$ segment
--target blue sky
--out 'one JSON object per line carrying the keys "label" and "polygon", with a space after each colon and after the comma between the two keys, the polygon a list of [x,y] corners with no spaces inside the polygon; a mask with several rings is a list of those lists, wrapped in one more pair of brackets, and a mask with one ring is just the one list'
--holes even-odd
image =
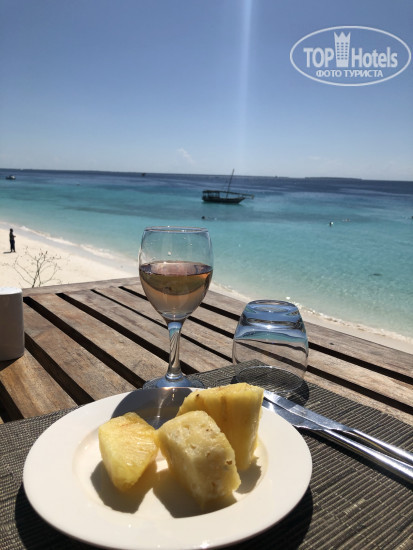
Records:
{"label": "blue sky", "polygon": [[334,26],[367,26],[393,33],[413,49],[413,2],[406,0],[288,0],[65,0],[0,0],[0,61],[2,80],[0,87],[0,166],[11,168],[32,168],[227,174],[235,168],[237,174],[293,176],[333,176],[413,180],[413,63],[402,74],[379,84],[353,87],[333,86],[311,80],[295,70],[290,61],[290,51],[294,44],[308,33]]}

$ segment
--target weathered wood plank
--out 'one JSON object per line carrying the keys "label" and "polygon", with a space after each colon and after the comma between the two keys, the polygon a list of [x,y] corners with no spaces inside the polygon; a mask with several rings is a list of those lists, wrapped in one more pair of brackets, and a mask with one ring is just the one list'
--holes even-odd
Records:
{"label": "weathered wood plank", "polygon": [[210,289],[204,299],[203,303],[214,311],[221,312],[237,321],[242,313],[243,310],[247,302],[244,302],[239,300],[211,290]]}
{"label": "weathered wood plank", "polygon": [[310,323],[306,323],[306,327],[310,343],[314,349],[332,355],[354,358],[360,364],[364,363],[374,365],[383,372],[396,373],[413,380],[413,355],[356,337]]}
{"label": "weathered wood plank", "polygon": [[119,375],[54,325],[34,310],[25,305],[24,310],[26,329],[26,346],[41,363],[44,369],[52,375],[66,390],[75,400],[77,404],[82,404],[135,389],[136,387]]}
{"label": "weathered wood plank", "polygon": [[55,325],[95,356],[132,384],[138,386],[147,380],[164,374],[167,366],[164,360],[143,348],[120,333],[101,322],[55,295],[45,294],[40,294],[30,298],[30,305]]}
{"label": "weathered wood plank", "polygon": [[[141,346],[165,357],[169,356],[169,338],[167,329],[160,318],[159,324],[127,308],[123,307],[99,294],[87,291],[66,294],[72,303],[89,308],[86,310],[112,327],[138,342]],[[185,338],[181,338],[180,353],[183,370],[190,372],[202,372],[226,365],[231,361],[228,357],[222,357],[209,349],[200,349],[199,345]],[[153,309],[147,302],[142,301],[143,306]],[[154,309],[151,313],[151,318],[155,314]]]}
{"label": "weathered wood plank", "polygon": [[[190,319],[210,327],[215,331],[219,331],[231,338],[233,337],[238,322],[225,314],[214,312],[202,306],[202,303],[201,306],[197,308],[189,318]],[[133,293],[146,300],[146,297],[140,284],[135,284],[133,285],[122,285],[122,288]],[[101,292],[103,289],[96,287],[96,291]],[[114,286],[109,289],[114,291]],[[106,287],[104,291],[108,290]]]}
{"label": "weathered wood plank", "polygon": [[[246,303],[211,290],[208,291],[202,302],[200,307],[208,309],[213,312],[220,314],[237,322],[246,304]],[[144,292],[139,279],[131,283],[124,282],[121,286],[124,288],[130,288],[144,296]],[[96,288],[100,287],[96,284]]]}
{"label": "weathered wood plank", "polygon": [[10,419],[21,419],[49,413],[59,410],[76,406],[76,403],[63,389],[43,368],[33,356],[26,350],[24,356],[14,361],[0,362],[0,399]]}
{"label": "weathered wood plank", "polygon": [[364,395],[373,396],[377,401],[391,404],[393,406],[413,415],[413,386],[390,377],[372,371],[366,368],[352,364],[337,358],[328,356],[315,350],[311,350],[309,357],[309,361],[308,370],[320,376],[334,381],[341,384],[342,386],[352,388]]}
{"label": "weathered wood plank", "polygon": [[[188,339],[200,345],[204,348],[223,355],[227,360],[231,361],[232,351],[232,337],[225,336],[216,330],[213,325],[209,328],[196,322],[198,317],[194,314],[185,321],[182,332],[182,340]],[[149,302],[139,296],[118,288],[111,287],[93,290],[97,293],[131,309],[136,312],[150,319],[156,319],[163,328],[167,325],[156,312]],[[207,312],[208,315],[213,315],[211,312]],[[73,298],[73,293],[69,295]],[[219,324],[218,318],[216,323]]]}
{"label": "weathered wood plank", "polygon": [[112,279],[90,282],[65,284],[61,285],[53,285],[31,288],[22,289],[23,297],[30,296],[36,296],[40,294],[58,294],[66,292],[71,292],[79,290],[86,290],[97,286],[101,287],[110,286],[120,286],[123,284],[140,284],[139,277],[129,277],[131,278]]}

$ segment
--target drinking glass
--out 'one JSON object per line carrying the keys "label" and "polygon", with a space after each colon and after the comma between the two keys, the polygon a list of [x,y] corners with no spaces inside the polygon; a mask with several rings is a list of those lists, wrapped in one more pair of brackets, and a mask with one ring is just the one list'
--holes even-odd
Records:
{"label": "drinking glass", "polygon": [[308,342],[305,327],[297,306],[289,302],[274,300],[259,300],[248,303],[239,320],[233,341],[233,362],[237,364],[243,362],[254,360],[256,366],[247,367],[241,370],[236,377],[238,381],[260,386],[281,393],[287,393],[298,389],[301,385],[307,368],[308,350]]}
{"label": "drinking glass", "polygon": [[161,227],[147,227],[143,233],[139,255],[139,273],[143,289],[150,303],[166,322],[168,327],[170,342],[170,354],[168,370],[165,376],[145,383],[144,387],[203,387],[202,381],[194,380],[188,380],[181,370],[179,358],[179,346],[182,327],[185,320],[201,303],[208,289],[212,277],[213,265],[212,247],[208,230],[203,228],[189,227]]}

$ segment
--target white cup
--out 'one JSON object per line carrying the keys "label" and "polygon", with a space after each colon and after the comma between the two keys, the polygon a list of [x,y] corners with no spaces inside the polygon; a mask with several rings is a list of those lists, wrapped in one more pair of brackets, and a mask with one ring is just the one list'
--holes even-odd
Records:
{"label": "white cup", "polygon": [[22,292],[20,288],[10,287],[0,287],[0,360],[7,360],[16,359],[24,354],[24,334],[23,311],[23,303]]}

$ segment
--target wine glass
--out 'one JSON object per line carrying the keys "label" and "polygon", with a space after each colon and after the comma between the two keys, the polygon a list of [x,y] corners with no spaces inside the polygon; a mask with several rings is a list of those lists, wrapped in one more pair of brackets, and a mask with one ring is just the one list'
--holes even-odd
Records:
{"label": "wine glass", "polygon": [[238,372],[236,377],[238,381],[260,386],[279,393],[288,393],[298,389],[301,385],[307,368],[308,350],[308,342],[304,324],[297,306],[288,302],[276,300],[258,300],[248,303],[239,320],[233,341],[233,362],[237,364],[254,360],[255,366],[246,367]]}
{"label": "wine glass", "polygon": [[201,303],[208,289],[212,277],[213,267],[212,247],[208,230],[203,228],[189,227],[158,227],[146,227],[143,233],[139,255],[139,273],[143,289],[150,303],[166,322],[168,328],[170,343],[170,354],[168,370],[165,376],[145,383],[143,387],[205,387],[199,380],[190,380],[182,373],[179,360],[179,345],[182,326],[185,320]]}

